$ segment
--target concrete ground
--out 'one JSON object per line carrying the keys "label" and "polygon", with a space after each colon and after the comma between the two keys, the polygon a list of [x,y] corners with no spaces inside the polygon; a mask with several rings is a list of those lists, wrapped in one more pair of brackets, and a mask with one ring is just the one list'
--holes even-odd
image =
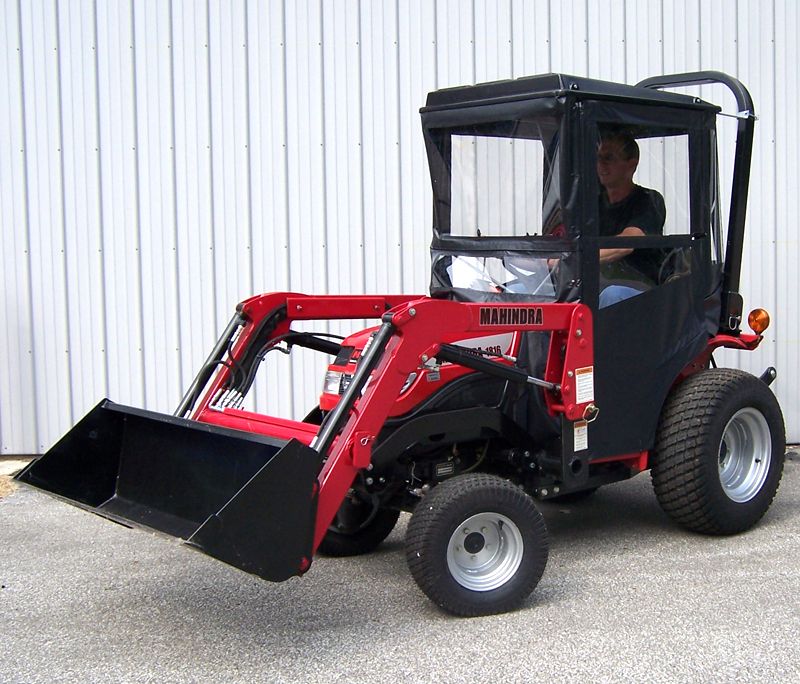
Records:
{"label": "concrete ground", "polygon": [[406,569],[403,554],[404,518],[380,550],[370,556],[350,559],[317,559],[308,574],[281,584],[266,583],[157,535],[116,525],[22,486],[0,500],[0,681],[9,682],[565,682],[800,682],[800,456],[791,452],[777,498],[762,523],[746,535],[715,539],[688,533],[674,526],[659,509],[647,475],[602,489],[590,500],[574,506],[542,505],[551,536],[551,556],[543,580],[523,608],[513,614],[462,620],[443,614],[419,592]]}

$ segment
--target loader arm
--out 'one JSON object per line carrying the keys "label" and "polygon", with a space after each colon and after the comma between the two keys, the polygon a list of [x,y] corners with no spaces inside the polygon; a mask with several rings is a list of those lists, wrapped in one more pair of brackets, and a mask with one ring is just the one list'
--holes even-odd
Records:
{"label": "loader arm", "polygon": [[[315,552],[360,469],[370,470],[371,450],[408,376],[441,353],[456,364],[459,359],[445,353],[451,343],[488,334],[539,331],[553,331],[543,384],[556,389],[545,393],[548,408],[553,415],[564,414],[570,421],[582,418],[590,401],[578,402],[577,370],[593,366],[591,311],[583,304],[476,304],[424,297],[402,296],[309,296],[290,293],[273,293],[246,300],[236,309],[243,322],[242,329],[228,346],[229,356],[219,367],[192,416],[195,421],[261,434],[280,439],[295,439],[317,451],[322,466],[318,476],[318,501],[313,546]],[[254,352],[288,338],[293,321],[378,318],[383,322],[359,363],[357,373],[337,405],[318,429],[310,424],[239,410],[219,401],[228,392],[246,391],[250,386],[241,377],[258,355]],[[510,373],[521,373],[520,383],[528,379],[523,372],[466,355],[459,363],[508,378]]]}

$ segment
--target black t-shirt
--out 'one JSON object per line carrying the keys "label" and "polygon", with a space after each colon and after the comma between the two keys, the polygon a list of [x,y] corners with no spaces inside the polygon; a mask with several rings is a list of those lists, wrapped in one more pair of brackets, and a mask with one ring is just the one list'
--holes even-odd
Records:
{"label": "black t-shirt", "polygon": [[[661,235],[666,217],[665,203],[661,194],[654,190],[635,185],[633,191],[624,199],[616,203],[610,203],[604,189],[601,193],[599,208],[599,236],[606,237],[619,235],[626,227],[633,226],[640,228],[646,235]],[[624,265],[631,266],[654,283],[658,281],[658,274],[662,258],[662,249],[636,249],[621,261],[606,265],[601,269],[607,278],[619,277],[613,272],[624,270]]]}

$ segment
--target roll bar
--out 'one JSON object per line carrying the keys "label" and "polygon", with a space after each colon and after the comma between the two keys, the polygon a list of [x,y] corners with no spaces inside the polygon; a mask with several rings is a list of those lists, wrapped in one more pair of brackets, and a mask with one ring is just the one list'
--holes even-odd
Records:
{"label": "roll bar", "polygon": [[641,81],[636,86],[657,89],[716,84],[726,85],[735,97],[739,113],[737,120],[737,130],[731,198],[722,287],[722,306],[720,324],[720,333],[736,334],[740,332],[743,303],[739,290],[740,276],[744,239],[746,210],[754,133],[755,114],[753,101],[747,89],[738,79],[719,71],[700,71],[652,77]]}

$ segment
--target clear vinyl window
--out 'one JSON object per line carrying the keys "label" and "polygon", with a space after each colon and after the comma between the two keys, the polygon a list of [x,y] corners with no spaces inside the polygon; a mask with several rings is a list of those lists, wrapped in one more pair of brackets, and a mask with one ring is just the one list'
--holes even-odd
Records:
{"label": "clear vinyl window", "polygon": [[504,122],[479,133],[452,131],[450,135],[450,233],[455,236],[475,237],[484,236],[530,236],[548,234],[561,222],[559,207],[557,178],[558,156],[553,129],[545,130],[541,125],[528,122]]}
{"label": "clear vinyl window", "polygon": [[600,307],[610,306],[655,287],[689,274],[691,261],[689,247],[649,247],[614,246],[613,237],[638,237],[686,236],[691,233],[689,134],[662,135],[644,129],[608,128],[599,130],[596,142],[596,169],[598,181],[598,233],[605,241],[600,249]]}
{"label": "clear vinyl window", "polygon": [[534,255],[510,254],[492,256],[451,255],[446,270],[451,287],[478,292],[534,296],[540,301],[554,301],[556,296],[555,282],[548,258]]}

